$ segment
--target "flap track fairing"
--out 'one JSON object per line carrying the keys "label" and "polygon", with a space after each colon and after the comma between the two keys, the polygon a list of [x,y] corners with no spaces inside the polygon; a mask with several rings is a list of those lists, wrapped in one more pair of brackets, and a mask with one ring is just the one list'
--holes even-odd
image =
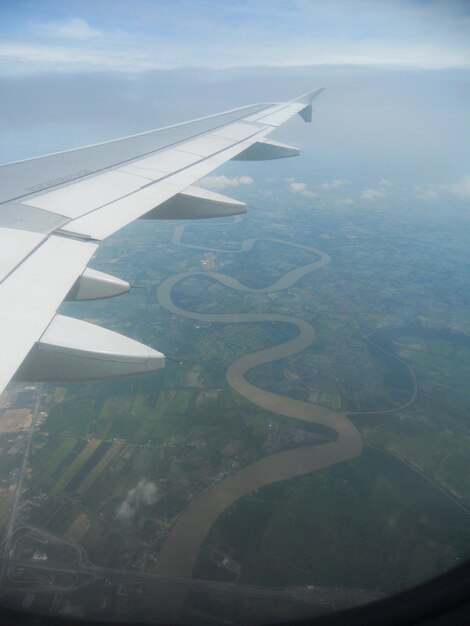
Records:
{"label": "flap track fairing", "polygon": [[206,219],[231,216],[246,213],[246,205],[242,202],[217,193],[194,186],[191,186],[161,204],[143,216],[142,219],[169,219],[173,220],[190,219]]}
{"label": "flap track fairing", "polygon": [[296,156],[300,155],[300,151],[298,148],[270,140],[260,140],[251,145],[245,150],[232,159],[234,160],[251,161],[271,160]]}
{"label": "flap track fairing", "polygon": [[103,299],[117,296],[128,292],[130,288],[130,284],[123,280],[113,276],[90,268],[86,268],[82,275],[76,281],[66,298],[67,301],[75,301],[86,300]]}
{"label": "flap track fairing", "polygon": [[164,368],[165,358],[163,354],[143,344],[118,333],[84,321],[57,314],[38,342],[34,346],[18,371],[15,378],[21,381],[54,382],[88,380],[141,374]]}

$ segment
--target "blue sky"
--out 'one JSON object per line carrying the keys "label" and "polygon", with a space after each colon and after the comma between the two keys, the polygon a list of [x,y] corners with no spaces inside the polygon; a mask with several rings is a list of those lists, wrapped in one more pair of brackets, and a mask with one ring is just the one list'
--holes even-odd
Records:
{"label": "blue sky", "polygon": [[430,68],[470,67],[470,2],[454,0],[425,1],[337,0],[321,2],[314,0],[239,0],[232,2],[221,0],[114,0],[3,0],[0,4],[0,74],[16,74],[20,73],[106,71],[132,73],[150,70],[187,67],[224,68],[259,66],[281,67],[331,64],[366,65]]}

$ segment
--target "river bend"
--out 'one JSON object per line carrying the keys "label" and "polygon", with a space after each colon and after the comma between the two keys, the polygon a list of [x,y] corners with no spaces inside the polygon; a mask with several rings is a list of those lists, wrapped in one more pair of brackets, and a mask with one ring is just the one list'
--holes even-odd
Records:
{"label": "river bend", "polygon": [[358,456],[363,448],[360,432],[345,415],[322,406],[291,398],[256,387],[246,379],[246,374],[255,367],[283,359],[298,354],[310,346],[315,340],[315,329],[307,322],[292,316],[264,313],[238,313],[204,314],[182,309],[172,299],[173,288],[186,278],[200,275],[218,282],[229,288],[242,292],[270,293],[290,288],[306,275],[321,269],[332,261],[329,256],[316,248],[272,238],[245,239],[237,251],[195,246],[182,242],[185,225],[175,227],[173,241],[179,245],[214,252],[246,253],[259,241],[268,241],[308,251],[318,256],[318,260],[299,267],[285,274],[271,285],[261,288],[251,288],[224,274],[210,271],[181,273],[171,276],[160,284],[157,290],[157,297],[160,304],[169,311],[182,317],[205,322],[234,323],[280,322],[294,325],[299,330],[295,338],[277,345],[241,356],[230,365],[226,374],[227,381],[231,388],[259,407],[277,414],[332,428],[337,434],[336,441],[284,451],[263,458],[208,489],[195,499],[178,518],[160,553],[155,570],[165,576],[190,578],[201,546],[210,529],[219,516],[238,499],[254,490],[276,482],[303,475]]}

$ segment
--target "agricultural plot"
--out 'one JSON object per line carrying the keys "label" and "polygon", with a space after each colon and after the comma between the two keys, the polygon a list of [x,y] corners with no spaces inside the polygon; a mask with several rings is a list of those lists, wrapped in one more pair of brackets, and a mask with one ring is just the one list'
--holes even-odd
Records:
{"label": "agricultural plot", "polygon": [[61,477],[57,481],[54,488],[54,491],[59,492],[63,491],[74,477],[81,469],[89,458],[100,445],[101,441],[97,439],[92,439],[81,451],[75,459],[66,469]]}

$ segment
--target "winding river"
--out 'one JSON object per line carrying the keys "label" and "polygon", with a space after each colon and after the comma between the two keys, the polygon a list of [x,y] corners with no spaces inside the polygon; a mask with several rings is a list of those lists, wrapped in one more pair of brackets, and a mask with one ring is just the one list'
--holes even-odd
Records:
{"label": "winding river", "polygon": [[[286,358],[301,352],[315,341],[315,330],[308,322],[291,316],[265,313],[246,313],[202,314],[183,309],[176,305],[172,298],[173,288],[186,278],[199,275],[215,280],[227,287],[242,292],[270,293],[290,288],[306,275],[319,270],[332,261],[328,255],[315,248],[271,238],[245,239],[237,252],[242,253],[248,251],[259,241],[273,242],[310,252],[318,256],[318,260],[290,271],[271,285],[261,288],[251,288],[224,274],[209,271],[181,273],[171,276],[158,286],[157,295],[160,304],[174,314],[191,319],[207,322],[228,323],[278,322],[293,324],[299,332],[295,338],[286,342],[242,356],[232,363],[225,374],[231,388],[261,408],[277,414],[328,427],[337,432],[337,440],[331,442],[284,451],[263,458],[205,491],[191,503],[177,520],[160,553],[155,571],[168,577],[190,578],[201,546],[210,529],[219,516],[238,499],[252,491],[270,484],[306,474],[358,456],[363,448],[359,431],[345,415],[321,406],[291,398],[256,387],[246,379],[247,372],[255,367]],[[173,239],[176,244],[212,252],[235,252],[186,244],[182,242],[185,226],[181,224],[175,228]]]}

